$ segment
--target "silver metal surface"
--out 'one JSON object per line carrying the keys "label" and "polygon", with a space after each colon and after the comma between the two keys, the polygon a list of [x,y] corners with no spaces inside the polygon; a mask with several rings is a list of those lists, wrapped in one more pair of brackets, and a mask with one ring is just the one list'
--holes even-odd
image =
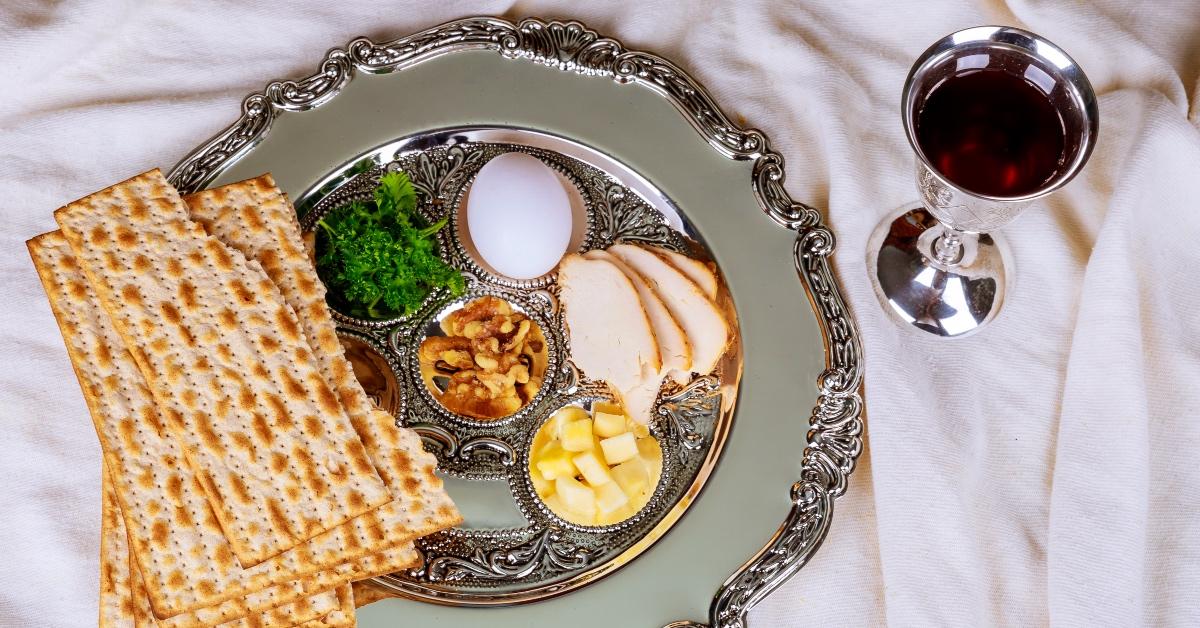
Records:
{"label": "silver metal surface", "polygon": [[[748,609],[803,566],[816,551],[830,528],[834,499],[843,493],[861,450],[864,425],[861,391],[863,370],[858,333],[829,265],[835,239],[816,209],[793,200],[784,189],[784,160],[759,130],[738,128],[720,109],[706,91],[679,67],[651,53],[629,50],[614,39],[603,37],[579,23],[527,19],[516,23],[487,16],[454,21],[380,45],[363,38],[330,52],[316,73],[299,80],[276,81],[244,100],[240,119],[186,156],[171,172],[169,178],[182,192],[198,191],[234,165],[268,135],[273,122],[281,113],[303,111],[325,104],[340,93],[357,72],[383,73],[401,71],[444,55],[473,50],[491,50],[509,58],[524,59],[565,71],[600,77],[655,91],[676,108],[706,142],[728,158],[753,160],[750,188],[761,209],[774,223],[797,232],[793,254],[797,272],[823,334],[826,368],[816,382],[817,399],[810,418],[800,477],[790,490],[791,511],[767,543],[719,588],[711,605],[708,621],[711,626],[742,626]],[[603,160],[620,165],[614,156],[600,154],[587,161],[607,172],[615,172]],[[555,554],[545,560],[569,564],[575,554]],[[700,625],[693,622],[678,622],[673,625]],[[526,554],[513,554],[517,563]],[[636,183],[626,186],[640,192]],[[660,210],[669,205],[653,203]]]}
{"label": "silver metal surface", "polygon": [[[560,313],[554,274],[521,282],[490,272],[476,256],[460,223],[469,187],[480,169],[497,155],[518,151],[536,157],[559,174],[578,195],[586,226],[574,249],[579,253],[628,241],[686,251],[705,262],[712,258],[699,239],[684,239],[687,219],[676,211],[671,217],[679,232],[667,223],[668,207],[662,212],[616,178],[567,154],[516,142],[526,135],[521,129],[443,129],[388,145],[397,147],[391,155],[374,150],[339,167],[317,184],[325,196],[306,193],[299,198],[311,199],[301,220],[301,230],[311,233],[320,219],[349,203],[370,199],[384,172],[402,170],[413,181],[422,218],[430,224],[448,217],[447,226],[437,234],[443,258],[467,278],[466,294],[458,297],[435,291],[413,315],[376,320],[364,319],[339,311],[335,294],[328,297],[345,342],[363,362],[390,365],[399,393],[389,395],[401,424],[415,428],[438,458],[438,471],[467,481],[505,482],[527,525],[512,530],[466,525],[416,541],[424,566],[378,579],[382,583],[417,599],[463,605],[489,605],[530,601],[580,586],[633,559],[668,528],[689,506],[685,496],[699,492],[718,457],[731,421],[742,365],[735,310],[726,309],[736,335],[716,375],[666,389],[651,429],[663,450],[664,463],[660,481],[647,505],[629,519],[609,526],[581,526],[556,516],[538,497],[529,477],[530,443],[539,426],[565,404],[589,408],[594,401],[611,399],[606,384],[581,377],[569,360],[566,329]],[[531,401],[511,415],[485,420],[458,414],[441,404],[420,370],[419,346],[430,336],[443,335],[439,321],[483,295],[501,298],[534,321],[545,338],[547,362],[543,383]],[[579,154],[582,147],[558,139],[557,148]],[[475,141],[501,133],[509,143]],[[666,198],[651,187],[651,198]],[[341,182],[337,188],[327,188],[329,180]]]}
{"label": "silver metal surface", "polygon": [[[784,521],[769,541],[719,588],[710,608],[709,627],[745,628],[746,613],[808,563],[824,541],[832,522],[834,500],[844,494],[858,458],[862,454],[865,414],[861,394],[862,381],[861,350],[856,328],[830,272],[828,257],[834,246],[833,234],[825,227],[820,226],[801,232],[794,245],[795,266],[821,323],[827,347],[827,368],[817,381],[820,394],[811,416],[800,479],[790,487],[789,496],[792,505]],[[669,625],[676,628],[704,628],[704,624],[682,620]]]}
{"label": "silver metal surface", "polygon": [[[971,334],[995,318],[1003,304],[1011,275],[1005,271],[1007,252],[998,235],[984,235],[1011,222],[1034,201],[1062,187],[1076,175],[1090,157],[1098,132],[1099,117],[1095,93],[1081,68],[1064,51],[1038,35],[1014,27],[982,26],[951,33],[931,46],[916,60],[904,84],[901,112],[906,135],[917,158],[915,173],[922,209],[899,216],[890,215],[876,229],[868,245],[868,269],[875,292],[893,319],[945,338]],[[964,68],[994,68],[1037,79],[1038,85],[1058,111],[1065,133],[1063,164],[1044,185],[1028,193],[1005,198],[966,190],[945,178],[925,155],[916,136],[916,122],[928,96],[947,78],[962,72]]]}
{"label": "silver metal surface", "polygon": [[917,206],[903,210],[875,232],[868,244],[868,270],[877,276],[876,294],[894,316],[919,329],[944,337],[963,336],[975,331],[995,317],[1007,289],[1007,274],[1001,262],[1006,251],[999,234],[982,234],[967,237],[953,253],[956,264],[938,261],[934,242],[945,235],[946,230],[925,208]]}

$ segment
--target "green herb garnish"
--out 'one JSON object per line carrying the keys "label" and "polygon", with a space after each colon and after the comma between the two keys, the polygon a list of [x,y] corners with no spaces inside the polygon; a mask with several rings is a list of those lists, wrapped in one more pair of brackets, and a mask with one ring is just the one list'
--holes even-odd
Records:
{"label": "green herb garnish", "polygon": [[416,211],[417,197],[411,182],[402,171],[383,174],[372,201],[356,201],[336,209],[318,221],[317,269],[330,292],[348,308],[347,314],[377,318],[412,314],[431,292],[440,287],[447,287],[453,295],[461,295],[465,289],[463,277],[438,256],[434,234],[446,224],[446,218],[428,226]]}

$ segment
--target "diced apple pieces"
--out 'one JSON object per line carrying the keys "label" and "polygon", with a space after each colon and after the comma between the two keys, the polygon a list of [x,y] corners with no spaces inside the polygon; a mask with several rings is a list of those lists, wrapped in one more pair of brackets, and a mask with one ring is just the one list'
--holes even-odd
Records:
{"label": "diced apple pieces", "polygon": [[536,467],[546,481],[553,481],[561,477],[573,477],[577,471],[572,460],[573,453],[564,450],[556,440],[545,447],[536,463]]}
{"label": "diced apple pieces", "polygon": [[557,411],[551,418],[549,422],[550,426],[550,437],[557,440],[562,438],[562,433],[563,429],[567,424],[575,421],[589,419],[588,414],[586,410],[577,406],[566,406]]}
{"label": "diced apple pieces", "polygon": [[590,519],[595,516],[596,506],[596,496],[593,489],[571,477],[560,477],[555,480],[556,494],[560,497],[566,509]]}
{"label": "diced apple pieces", "polygon": [[632,432],[624,432],[616,436],[609,438],[602,439],[600,443],[605,459],[609,464],[619,464],[627,461],[637,456],[639,451],[636,438]]}
{"label": "diced apple pieces", "polygon": [[609,471],[609,467],[597,456],[595,451],[588,451],[574,457],[573,462],[584,478],[591,486],[596,487],[610,483],[612,479]]}
{"label": "diced apple pieces", "polygon": [[603,526],[619,523],[633,516],[637,511],[629,506],[631,505],[626,505],[615,510],[610,513],[598,513],[595,519],[595,525]]}
{"label": "diced apple pieces", "polygon": [[594,432],[599,436],[603,438],[613,437],[628,431],[626,417],[622,414],[613,414],[606,412],[597,411],[594,416]]}
{"label": "diced apple pieces", "polygon": [[655,438],[638,439],[639,455],[649,473],[651,486],[657,485],[660,477],[663,464],[663,456],[661,447]]}
{"label": "diced apple pieces", "polygon": [[555,413],[562,417],[563,422],[570,422],[580,420],[585,420],[590,418],[587,410],[578,406],[565,406]]}
{"label": "diced apple pieces", "polygon": [[552,511],[556,513],[566,513],[568,510],[565,504],[559,495],[552,492],[552,493],[546,496],[542,496],[543,501],[546,505]]}
{"label": "diced apple pieces", "polygon": [[581,452],[591,450],[593,443],[593,425],[592,420],[587,419],[568,422],[562,429],[561,440],[563,450],[574,452]]}
{"label": "diced apple pieces", "polygon": [[554,493],[554,485],[552,482],[545,479],[542,473],[539,471],[530,474],[531,480],[537,494],[544,499]]}
{"label": "diced apple pieces", "polygon": [[628,504],[629,500],[628,496],[623,491],[620,486],[612,482],[597,486],[594,490],[596,501],[596,507],[601,515],[607,515]]}
{"label": "diced apple pieces", "polygon": [[624,409],[618,404],[604,401],[598,401],[593,404],[593,414],[598,414],[600,413],[616,415],[624,417],[625,413]]}
{"label": "diced apple pieces", "polygon": [[543,448],[545,448],[551,440],[544,430],[537,433],[531,444],[531,451],[536,459]]}
{"label": "diced apple pieces", "polygon": [[661,448],[656,439],[650,438],[636,440],[636,446],[639,454],[647,464],[648,468],[661,467],[663,458]]}
{"label": "diced apple pieces", "polygon": [[649,487],[649,476],[644,462],[639,458],[635,458],[622,463],[611,469],[611,475],[613,480],[627,496],[638,496],[647,491]]}
{"label": "diced apple pieces", "polygon": [[607,465],[608,463],[604,457],[600,443],[601,439],[598,435],[593,434],[593,441],[592,446],[590,451],[594,452],[599,460],[603,462]]}
{"label": "diced apple pieces", "polygon": [[559,410],[541,427],[531,443],[530,471],[533,488],[550,510],[568,521],[582,525],[612,525],[631,517],[647,503],[662,472],[662,449],[645,426],[632,420],[620,406],[605,402],[596,402],[591,416],[581,407],[569,406]]}

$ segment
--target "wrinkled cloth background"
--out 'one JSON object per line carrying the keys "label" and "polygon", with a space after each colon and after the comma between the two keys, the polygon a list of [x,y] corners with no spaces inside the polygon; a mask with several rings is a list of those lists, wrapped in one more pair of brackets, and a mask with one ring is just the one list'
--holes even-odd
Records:
{"label": "wrinkled cloth background", "polygon": [[[0,626],[87,626],[96,622],[100,459],[97,441],[65,352],[22,242],[53,227],[52,209],[150,167],[167,167],[238,116],[240,99],[272,79],[308,74],[327,49],[362,34],[382,41],[472,13],[580,19],[602,32],[676,60],[707,86],[729,114],[766,131],[789,161],[787,186],[795,197],[823,209],[838,237],[836,269],[861,329],[865,350],[869,448],[836,510],[832,534],[810,565],[750,614],[753,626],[861,625],[930,626],[1200,626],[1200,324],[1200,253],[1200,3],[1119,1],[842,2],[455,2],[90,2],[5,0],[0,15],[0,435]],[[982,23],[1024,25],[1061,45],[1085,68],[1100,96],[1101,134],[1092,160],[1080,177],[1003,230],[1014,252],[1015,288],[1001,317],[982,334],[949,342],[910,333],[886,320],[867,282],[865,242],[881,217],[916,198],[909,152],[897,114],[901,85],[910,64],[925,47],[947,32]]]}

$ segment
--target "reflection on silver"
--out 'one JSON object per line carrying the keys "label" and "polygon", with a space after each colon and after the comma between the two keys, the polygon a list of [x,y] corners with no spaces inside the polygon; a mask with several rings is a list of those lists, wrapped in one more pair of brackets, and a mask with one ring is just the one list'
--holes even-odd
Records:
{"label": "reflection on silver", "polygon": [[384,344],[367,334],[339,328],[336,333],[355,375],[371,402],[395,416],[404,408],[406,396],[397,376],[399,369],[399,362],[385,348]]}
{"label": "reflection on silver", "polygon": [[[1083,168],[1095,144],[1099,118],[1095,94],[1081,68],[1054,44],[1028,31],[1010,27],[985,26],[967,29],[947,36],[935,43],[915,62],[904,85],[902,100],[903,123],[910,144],[917,156],[916,181],[922,206],[898,217],[890,216],[877,227],[868,244],[868,274],[884,308],[895,320],[941,337],[959,337],[972,333],[995,318],[1001,308],[1009,279],[1005,270],[1007,250],[998,234],[987,235],[1014,220],[1031,202],[1064,186]],[[916,122],[926,98],[946,78],[967,68],[1001,67],[1008,71],[1018,71],[1046,94],[1060,115],[1065,131],[1063,166],[1041,187],[1021,196],[999,197],[967,191],[942,176],[929,161],[916,139]]]}
{"label": "reflection on silver", "polygon": [[418,434],[424,443],[433,446],[434,450],[442,457],[454,457],[459,451],[459,439],[454,433],[436,424],[425,422],[410,422],[405,426]]}
{"label": "reflection on silver", "polygon": [[876,274],[878,296],[894,316],[915,327],[945,337],[961,336],[976,330],[994,317],[1003,299],[1007,285],[1004,266],[1000,263],[1002,244],[998,234],[982,234],[965,238],[947,263],[937,259],[938,240],[945,237],[945,228],[924,208],[916,207],[902,213],[889,224],[887,230],[878,230],[867,249],[875,256],[868,268]]}
{"label": "reflection on silver", "polygon": [[463,460],[470,461],[480,457],[487,457],[497,461],[504,467],[510,467],[515,463],[516,455],[512,447],[503,440],[487,436],[478,436],[468,440],[461,445],[458,454]]}

